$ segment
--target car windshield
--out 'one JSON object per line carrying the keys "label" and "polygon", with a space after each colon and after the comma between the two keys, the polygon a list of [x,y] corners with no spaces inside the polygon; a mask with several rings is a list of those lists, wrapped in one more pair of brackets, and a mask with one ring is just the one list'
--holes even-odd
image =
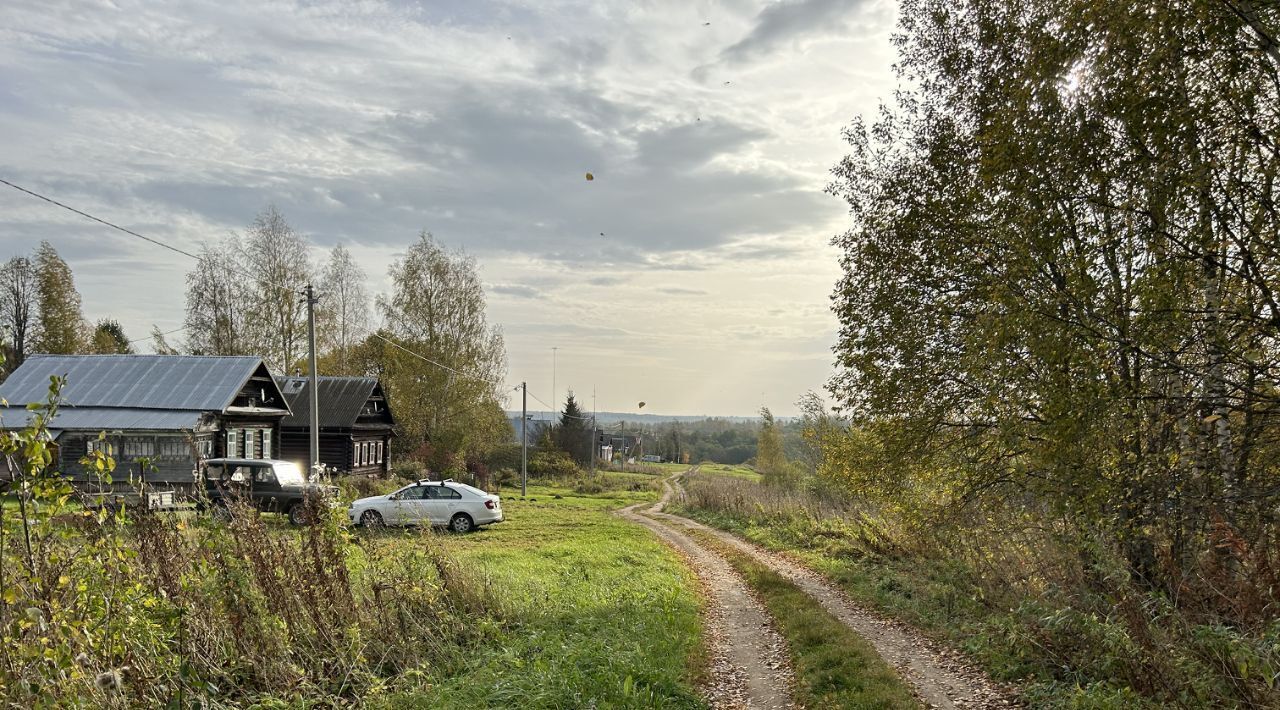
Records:
{"label": "car windshield", "polygon": [[273,465],[279,484],[284,485],[300,485],[306,482],[297,464],[285,462],[286,463],[277,463]]}

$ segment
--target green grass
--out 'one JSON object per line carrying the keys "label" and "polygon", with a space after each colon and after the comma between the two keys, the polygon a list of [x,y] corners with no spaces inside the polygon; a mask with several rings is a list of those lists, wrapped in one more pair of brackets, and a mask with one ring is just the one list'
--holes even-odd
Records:
{"label": "green grass", "polygon": [[821,604],[785,578],[740,552],[720,542],[707,533],[693,531],[700,541],[714,548],[732,564],[768,608],[787,644],[796,680],[795,693],[797,702],[806,707],[860,710],[911,708],[922,707],[902,680],[882,659],[871,644],[855,633],[824,609]]}
{"label": "green grass", "polygon": [[[678,557],[648,532],[609,513],[619,506],[654,499],[653,490],[619,490],[581,496],[570,489],[535,485],[524,500],[505,491],[503,506],[507,521],[470,535],[444,535],[438,539],[466,568],[483,572],[503,599],[503,618],[487,641],[473,646],[459,667],[425,672],[421,685],[385,699],[385,707],[475,708],[484,707],[556,708],[596,707],[703,708],[693,686],[693,672],[703,664],[695,580]],[[382,544],[400,544],[417,539],[411,534],[390,532],[377,539]]]}
{"label": "green grass", "polygon": [[733,464],[704,463],[699,466],[698,472],[703,475],[737,478],[758,482],[761,480],[761,475],[754,470],[744,465]]}

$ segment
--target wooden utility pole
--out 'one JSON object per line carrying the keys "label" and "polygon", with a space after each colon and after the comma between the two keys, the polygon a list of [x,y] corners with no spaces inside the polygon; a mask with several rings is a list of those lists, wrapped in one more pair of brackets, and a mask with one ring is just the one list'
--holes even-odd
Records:
{"label": "wooden utility pole", "polygon": [[521,495],[523,499],[527,494],[527,435],[526,430],[528,417],[527,414],[527,383],[523,381],[521,385],[522,393],[521,440]]}
{"label": "wooden utility pole", "polygon": [[309,355],[309,397],[310,419],[309,423],[310,443],[310,459],[307,479],[312,481],[320,466],[319,447],[319,420],[318,411],[319,405],[315,323],[314,305],[319,301],[315,296],[313,286],[309,284],[305,287],[305,293],[307,304]]}

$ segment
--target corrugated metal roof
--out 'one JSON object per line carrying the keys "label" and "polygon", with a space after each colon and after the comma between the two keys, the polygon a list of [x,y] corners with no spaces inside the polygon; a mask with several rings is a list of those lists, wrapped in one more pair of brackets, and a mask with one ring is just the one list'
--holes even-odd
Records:
{"label": "corrugated metal roof", "polygon": [[250,356],[103,355],[35,355],[28,358],[0,387],[0,397],[15,405],[41,401],[46,399],[50,376],[66,376],[67,381],[62,393],[64,402],[77,407],[116,407],[141,409],[221,411],[230,404],[241,387],[261,364],[261,358]]}
{"label": "corrugated metal roof", "polygon": [[[377,383],[377,379],[369,377],[350,377],[320,376],[317,381],[320,400],[320,411],[319,424],[321,428],[349,428],[354,425]],[[282,427],[310,427],[310,399],[308,391],[309,379],[305,377],[275,378],[293,413],[281,421]]]}
{"label": "corrugated metal roof", "polygon": [[[164,410],[148,409],[63,407],[59,409],[48,426],[52,430],[192,430],[199,422],[202,412],[187,410]],[[15,428],[27,426],[33,413],[21,407],[0,407],[0,423],[7,428]]]}

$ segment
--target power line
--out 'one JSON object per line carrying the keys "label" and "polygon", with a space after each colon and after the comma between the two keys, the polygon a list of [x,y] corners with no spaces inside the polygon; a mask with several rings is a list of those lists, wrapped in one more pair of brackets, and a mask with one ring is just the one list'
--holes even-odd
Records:
{"label": "power line", "polygon": [[[143,240],[152,244],[199,261],[204,260],[201,256],[121,226],[16,184],[0,177],[1,183],[21,192],[68,211],[126,234]],[[228,270],[246,277],[260,284],[283,290],[292,293],[302,293],[299,289],[269,281],[247,271],[228,265]]]}
{"label": "power line", "polygon": [[[581,416],[577,415],[570,415],[559,411],[558,416],[563,416],[586,421],[592,420],[592,417]],[[542,400],[530,391],[529,396],[545,406],[554,409],[551,405]]]}
{"label": "power line", "polygon": [[[0,178],[0,182],[8,185],[19,192],[26,193],[30,196],[46,202],[93,221],[137,238],[181,255],[192,258],[197,261],[202,261],[202,257],[181,248],[175,247],[143,234],[139,234],[133,230],[93,215],[52,198],[10,182],[4,178]],[[371,330],[366,330],[364,335],[370,335],[393,347],[442,369],[451,372],[455,375],[489,385],[492,381],[478,375],[472,375],[425,356],[420,353],[414,352],[393,340]],[[256,281],[267,287],[282,289],[290,293],[299,293],[298,289],[263,279],[250,272],[230,267],[228,270]],[[159,335],[170,335],[186,329],[189,327],[185,325],[176,329],[167,331]],[[153,337],[149,335],[144,338],[139,338],[135,340],[129,340],[129,343],[140,343]]]}
{"label": "power line", "polygon": [[65,204],[41,194],[35,192],[4,179],[0,177],[0,182],[16,190],[96,222],[164,248],[189,257],[199,260],[199,256],[149,237],[143,235]]}
{"label": "power line", "polygon": [[146,340],[150,340],[157,336],[164,336],[180,332],[185,330],[189,327],[185,325],[178,328],[168,331],[157,333],[153,333],[147,336],[127,341],[130,344],[141,342]]}
{"label": "power line", "polygon": [[[198,255],[121,226],[16,184],[0,177],[0,182],[16,190],[63,209],[131,236],[141,239],[152,244],[199,261],[203,258]],[[476,375],[468,374],[409,349],[378,333],[370,330],[365,330],[365,334],[379,339],[396,348],[435,366],[462,377],[487,384],[492,384],[489,379]],[[265,280],[252,273],[226,265],[229,271],[242,275],[264,285],[294,293],[301,293],[295,288]],[[166,335],[188,329],[184,326],[161,334]],[[152,338],[149,336],[129,341],[131,344]]]}

